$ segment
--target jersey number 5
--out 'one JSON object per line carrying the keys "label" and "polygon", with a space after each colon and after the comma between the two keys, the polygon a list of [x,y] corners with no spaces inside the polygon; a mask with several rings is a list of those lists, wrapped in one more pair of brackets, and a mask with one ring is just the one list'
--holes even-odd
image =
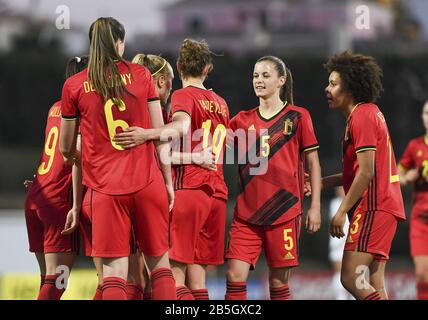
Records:
{"label": "jersey number 5", "polygon": [[287,251],[291,251],[293,249],[294,245],[293,238],[290,234],[292,233],[292,228],[287,228],[283,230],[284,242],[284,247]]}

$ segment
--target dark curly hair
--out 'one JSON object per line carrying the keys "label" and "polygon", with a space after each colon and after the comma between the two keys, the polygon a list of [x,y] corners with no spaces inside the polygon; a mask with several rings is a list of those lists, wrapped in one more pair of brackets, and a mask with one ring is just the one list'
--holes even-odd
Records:
{"label": "dark curly hair", "polygon": [[191,77],[197,77],[201,76],[206,65],[210,65],[210,72],[212,69],[212,53],[209,49],[208,44],[204,41],[198,41],[191,39],[185,39],[183,42],[179,52],[178,63],[181,69],[181,76],[185,78],[190,76]]}
{"label": "dark curly hair", "polygon": [[324,67],[329,73],[335,71],[339,73],[342,81],[343,88],[351,94],[355,102],[368,102],[375,103],[383,91],[381,80],[383,73],[381,69],[373,57],[360,54],[354,54],[348,51],[345,51],[330,58]]}

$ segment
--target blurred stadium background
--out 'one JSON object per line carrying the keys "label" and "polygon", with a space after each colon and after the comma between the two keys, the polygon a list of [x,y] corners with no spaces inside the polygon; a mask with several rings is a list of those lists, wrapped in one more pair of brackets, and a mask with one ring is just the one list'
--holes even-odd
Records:
{"label": "blurred stadium background", "polygon": [[[251,79],[254,62],[262,55],[271,54],[281,57],[291,69],[294,79],[296,104],[307,108],[311,113],[321,147],[320,156],[323,174],[333,174],[341,169],[341,140],[344,124],[343,116],[328,111],[324,91],[328,76],[322,65],[331,54],[347,49],[375,56],[384,71],[384,92],[380,105],[387,119],[397,159],[400,158],[409,139],[422,134],[421,107],[427,97],[428,79],[428,0],[213,0],[88,1],[80,0],[0,0],[0,280],[0,299],[35,299],[38,286],[38,269],[35,258],[29,253],[23,210],[25,192],[23,181],[33,176],[42,149],[44,129],[47,112],[52,103],[60,98],[66,60],[73,56],[87,53],[88,43],[87,31],[91,22],[99,16],[113,16],[123,23],[127,31],[125,58],[131,59],[137,52],[161,54],[174,65],[179,46],[185,37],[205,39],[213,51],[222,55],[214,59],[215,68],[207,81],[207,86],[213,88],[228,101],[232,117],[240,110],[255,107],[258,101],[253,93]],[[292,273],[291,288],[295,299],[332,299],[333,295],[329,287],[331,273],[328,258],[328,204],[333,195],[333,190],[324,190],[323,195],[322,214],[324,218],[321,230],[312,237],[303,231],[300,243],[301,265]],[[392,299],[415,299],[415,293],[412,262],[409,255],[408,222],[400,224],[392,246],[391,259],[387,269],[387,285]],[[90,259],[80,256],[73,271],[68,292],[63,298],[76,299],[90,299],[97,283]],[[262,257],[249,282],[249,299],[263,299],[267,297],[265,262]],[[210,271],[209,284],[211,298],[223,299],[225,288],[225,267]],[[228,206],[229,222],[232,216],[236,190],[236,166],[227,164],[225,171],[230,193]],[[403,194],[409,215],[411,188],[404,188]],[[69,28],[57,28],[69,12]],[[368,20],[361,21],[363,11],[369,13]],[[178,76],[174,82],[174,88],[179,88]]]}

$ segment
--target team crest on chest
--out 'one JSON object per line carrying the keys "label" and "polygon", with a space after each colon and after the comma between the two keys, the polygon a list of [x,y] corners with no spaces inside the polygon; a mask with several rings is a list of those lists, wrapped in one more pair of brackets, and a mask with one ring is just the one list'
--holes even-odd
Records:
{"label": "team crest on chest", "polygon": [[293,131],[294,123],[290,118],[287,118],[284,122],[284,129],[283,131],[284,135],[291,135]]}

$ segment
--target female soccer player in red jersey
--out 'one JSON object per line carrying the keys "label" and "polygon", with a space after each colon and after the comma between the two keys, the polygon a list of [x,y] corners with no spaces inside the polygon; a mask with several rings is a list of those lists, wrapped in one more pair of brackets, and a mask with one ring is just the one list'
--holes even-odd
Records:
{"label": "female soccer player in red jersey", "polygon": [[413,184],[414,188],[413,193],[413,206],[410,221],[410,251],[414,261],[417,287],[417,297],[421,300],[428,300],[428,101],[426,101],[422,110],[422,118],[425,129],[425,135],[411,140],[408,145],[403,155],[398,167],[401,185]]}
{"label": "female soccer player in red jersey", "polygon": [[[343,185],[346,195],[331,222],[330,235],[340,238],[345,236],[343,229],[347,213],[349,218],[350,224],[344,251],[341,274],[341,283],[355,298],[368,300],[387,299],[384,282],[385,264],[389,257],[390,248],[399,220],[405,220],[403,203],[393,149],[385,118],[375,103],[382,91],[381,76],[383,72],[372,57],[346,52],[333,56],[324,66],[329,73],[329,85],[325,88],[330,109],[341,112],[346,118],[346,127],[343,139],[343,173],[323,178],[323,188]],[[364,281],[367,271],[370,271],[370,282]]]}
{"label": "female soccer player in red jersey", "polygon": [[[164,58],[154,55],[149,55],[139,54],[134,57],[133,62],[144,65],[151,71],[155,85],[157,86],[163,110],[164,120],[169,112],[165,109],[172,85],[173,71],[170,65]],[[115,142],[125,148],[130,148],[145,142],[145,141],[159,138],[163,130],[170,128],[174,129],[178,128],[178,136],[183,136],[183,129],[188,131],[188,125],[179,117],[175,117],[171,122],[161,130],[140,128],[136,127],[128,128],[125,132],[117,134],[114,139]],[[212,147],[208,147],[198,152],[181,152],[173,151],[172,156],[172,163],[178,165],[184,163],[198,165],[209,170],[217,170],[217,165],[213,163],[215,159],[211,152]],[[192,279],[197,278],[199,285],[195,286],[190,285],[196,298],[208,298],[205,287],[205,268],[198,265],[191,265],[187,267],[188,282],[193,283],[197,281]],[[182,287],[177,290],[180,293],[186,292]],[[186,295],[180,294],[179,298],[186,298]],[[192,296],[187,292],[187,298]]]}
{"label": "female soccer player in red jersey", "polygon": [[[65,289],[57,279],[62,273],[66,281],[69,275],[62,272],[69,272],[73,264],[79,244],[78,239],[78,234],[74,232],[79,224],[79,213],[82,200],[82,195],[74,187],[79,184],[79,173],[80,167],[78,163],[72,167],[65,164],[59,150],[58,144],[61,110],[61,101],[57,101],[49,110],[45,133],[46,136],[44,150],[34,179],[28,188],[25,206],[25,215],[30,247],[30,251],[35,253],[41,271],[41,283],[38,300],[59,300]],[[86,68],[88,59],[77,57],[70,60],[67,65],[66,74],[67,78]],[[66,266],[68,270],[56,269],[60,266]]]}
{"label": "female soccer player in red jersey", "polygon": [[[153,82],[157,89],[159,95],[164,123],[168,123],[168,116],[167,103],[172,87],[172,81],[174,77],[173,69],[168,61],[162,57],[157,55],[139,53],[133,58],[132,62],[146,67],[150,72],[153,78]],[[113,140],[119,145],[125,148],[130,148],[143,143],[149,139],[145,136],[147,129],[136,127],[127,128],[123,133],[117,134]],[[130,258],[139,266],[139,272],[142,277],[142,282],[144,289],[144,300],[149,300],[151,296],[150,279],[147,269],[145,266],[144,255],[137,257],[134,256]]]}
{"label": "female soccer player in red jersey", "polygon": [[[239,162],[239,193],[236,203],[234,217],[229,234],[229,243],[226,255],[228,263],[226,300],[242,300],[247,298],[246,284],[250,268],[254,268],[263,247],[269,268],[270,296],[272,300],[283,300],[291,298],[288,283],[290,268],[298,265],[298,245],[301,222],[303,190],[303,168],[306,160],[312,185],[312,203],[305,220],[305,225],[309,233],[315,233],[320,228],[320,204],[321,172],[318,156],[318,144],[309,113],[306,109],[293,105],[292,80],[291,73],[282,60],[273,56],[264,56],[255,63],[253,74],[253,88],[259,100],[259,107],[246,111],[242,111],[233,118],[230,126],[238,140],[236,144],[238,148],[244,146],[245,158]],[[248,145],[238,137],[240,131],[245,133],[244,137],[248,136]],[[253,171],[258,166],[264,170],[260,172]],[[257,156],[260,161],[259,165],[254,161]]]}
{"label": "female soccer player in red jersey", "polygon": [[[173,159],[174,163],[178,160],[183,160],[182,164],[174,166],[174,187],[176,191],[176,200],[174,209],[172,213],[170,235],[171,239],[170,256],[173,271],[177,286],[177,299],[208,299],[208,293],[205,282],[206,269],[207,265],[218,265],[224,263],[224,240],[226,217],[227,188],[224,181],[222,163],[226,134],[229,123],[229,113],[227,104],[224,99],[211,89],[206,89],[203,83],[212,69],[212,55],[207,44],[203,41],[199,42],[191,39],[185,39],[180,49],[177,66],[183,88],[172,93],[171,104],[172,121],[182,122],[184,128],[188,123],[189,127],[187,134],[183,139],[183,143],[192,134],[192,141],[181,146],[182,153],[176,154],[182,159]],[[212,150],[216,166],[215,170],[210,170],[185,160],[186,154],[198,153],[203,149]]]}
{"label": "female soccer player in red jersey", "polygon": [[[62,116],[60,142],[61,152],[68,163],[73,163],[75,158],[75,140],[79,122],[82,136],[82,160],[83,182],[90,190],[92,217],[92,256],[103,258],[103,299],[127,299],[126,282],[128,271],[128,257],[130,250],[131,227],[133,228],[139,247],[144,254],[151,272],[152,292],[152,299],[175,299],[175,284],[170,268],[168,257],[168,204],[172,208],[174,197],[171,177],[170,166],[161,161],[161,172],[155,156],[155,147],[152,141],[126,151],[112,140],[116,133],[131,126],[150,127],[161,127],[163,123],[159,99],[150,73],[146,68],[123,60],[125,30],[122,25],[114,18],[100,18],[91,25],[89,34],[91,39],[88,69],[68,79],[64,85],[62,98],[64,105]],[[161,153],[163,148],[169,148],[168,143],[156,143],[156,152]]]}

